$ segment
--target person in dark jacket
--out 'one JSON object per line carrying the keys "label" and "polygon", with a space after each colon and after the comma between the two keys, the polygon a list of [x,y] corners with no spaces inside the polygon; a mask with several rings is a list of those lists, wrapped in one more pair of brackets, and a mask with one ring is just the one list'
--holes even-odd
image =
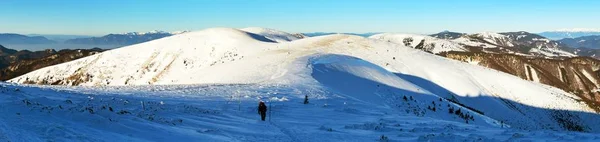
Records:
{"label": "person in dark jacket", "polygon": [[305,95],[305,98],[303,103],[306,104],[308,104],[309,103],[308,98],[308,97],[309,96]]}
{"label": "person in dark jacket", "polygon": [[261,116],[261,120],[264,121],[265,121],[266,115],[267,107],[264,102],[261,101],[259,104],[258,109],[258,111]]}

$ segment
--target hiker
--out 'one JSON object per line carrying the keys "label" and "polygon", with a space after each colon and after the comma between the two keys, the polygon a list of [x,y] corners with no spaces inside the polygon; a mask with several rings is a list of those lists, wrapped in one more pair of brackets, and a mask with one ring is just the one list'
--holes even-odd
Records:
{"label": "hiker", "polygon": [[308,104],[309,103],[308,98],[308,97],[309,96],[305,95],[305,98],[303,103],[306,104]]}
{"label": "hiker", "polygon": [[266,114],[267,108],[267,107],[263,101],[260,101],[258,108],[258,112],[261,116],[261,120],[264,121],[265,121]]}

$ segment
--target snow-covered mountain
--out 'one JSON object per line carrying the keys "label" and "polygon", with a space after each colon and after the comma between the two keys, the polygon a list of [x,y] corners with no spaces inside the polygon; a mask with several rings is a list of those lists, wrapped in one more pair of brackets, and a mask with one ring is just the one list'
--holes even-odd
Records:
{"label": "snow-covered mountain", "polygon": [[453,51],[468,51],[467,49],[455,42],[450,41],[432,37],[424,35],[408,34],[403,34],[385,33],[383,34],[378,34],[368,37],[370,38],[377,39],[389,42],[400,44],[417,49],[437,54],[442,52]]}
{"label": "snow-covered mountain", "polygon": [[[208,90],[204,87],[185,87],[180,90],[167,87],[165,92],[158,92],[159,96],[199,94],[196,90],[210,91],[201,93],[214,97],[226,99],[234,95],[246,95],[245,101],[254,102],[256,97],[277,97],[276,100],[298,99],[308,95],[320,102],[335,106],[346,111],[342,106],[349,103],[365,108],[384,112],[388,115],[406,115],[431,118],[437,120],[465,123],[483,127],[508,127],[532,130],[548,129],[600,132],[599,116],[577,96],[553,87],[521,79],[511,75],[482,67],[448,59],[408,47],[404,45],[379,39],[340,34],[307,38],[285,42],[276,42],[264,36],[236,29],[224,28],[213,28],[200,31],[191,32],[112,50],[70,62],[44,68],[10,80],[15,83],[97,86],[197,84],[208,85]],[[333,123],[335,131],[354,122],[342,121]],[[365,113],[353,106],[346,109],[354,113]],[[219,93],[215,90],[237,90],[237,92]],[[284,113],[293,118],[299,114]],[[239,84],[246,84],[248,88],[235,86]],[[331,129],[324,126],[323,130],[327,131]]]}
{"label": "snow-covered mountain", "polygon": [[502,53],[538,57],[552,58],[561,57],[572,57],[577,56],[570,52],[563,50],[563,46],[559,45],[559,43],[537,35],[526,32],[514,32],[500,33],[486,32],[471,34],[464,34],[445,31],[431,36],[408,34],[399,34],[389,33],[379,34],[369,37],[373,38],[404,45],[436,54],[443,52],[454,51],[482,52],[495,53]]}
{"label": "snow-covered mountain", "polygon": [[478,48],[486,52],[505,53],[520,55],[532,56],[541,57],[572,57],[577,56],[570,52],[563,50],[566,49],[557,42],[538,35],[522,31],[519,32],[513,32],[497,33],[487,32],[467,35],[456,39],[452,40],[466,46]]}
{"label": "snow-covered mountain", "polygon": [[[598,93],[597,90],[600,76],[594,73],[599,71],[597,65],[600,61],[584,57],[572,57],[575,55],[563,50],[564,46],[555,41],[550,40],[544,37],[526,32],[519,32],[493,33],[488,32],[473,34],[464,34],[448,32],[442,32],[433,36],[445,38],[445,39],[432,38],[427,36],[404,34],[381,34],[370,37],[372,38],[407,46],[433,53],[448,58],[479,65],[507,73],[529,80],[553,86],[579,95],[588,103],[593,106],[600,106],[600,101],[596,101]],[[592,57],[596,57],[595,52],[579,49],[575,52],[581,55],[589,54]],[[540,75],[530,75],[534,72]]]}
{"label": "snow-covered mountain", "polygon": [[600,35],[600,29],[592,29],[580,28],[577,28],[573,29],[563,29],[551,31],[548,31],[539,33],[539,35],[541,35],[550,39],[557,40],[563,39],[566,38],[576,38],[584,36],[587,36]]}
{"label": "snow-covered mountain", "polygon": [[483,40],[484,43],[488,43],[493,45],[500,46],[511,47],[516,45],[512,44],[514,43],[514,40],[505,35],[499,33],[491,32],[480,32],[482,33],[477,33],[469,35],[469,37],[473,37],[474,38]]}
{"label": "snow-covered mountain", "polygon": [[531,33],[522,31],[517,32],[510,32],[500,33],[507,36],[515,41],[514,47],[520,50],[524,51],[528,50],[529,53],[540,56],[548,56],[550,57],[555,56],[568,57],[572,57],[576,56],[575,54],[567,51],[564,49],[569,48],[562,45],[557,42],[536,34]]}

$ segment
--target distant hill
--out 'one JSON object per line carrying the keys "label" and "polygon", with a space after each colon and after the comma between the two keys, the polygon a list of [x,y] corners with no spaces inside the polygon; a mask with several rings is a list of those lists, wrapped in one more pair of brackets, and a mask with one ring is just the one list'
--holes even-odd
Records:
{"label": "distant hill", "polygon": [[0,46],[0,56],[8,55],[13,54],[17,52],[19,51],[13,49],[9,49],[1,45]]}
{"label": "distant hill", "polygon": [[0,45],[0,80],[3,81],[13,78],[38,69],[45,67],[62,63],[70,61],[91,55],[104,51],[105,50],[97,48],[89,49],[66,49],[58,51],[51,49],[36,51],[23,50],[17,51],[19,50],[10,49]]}
{"label": "distant hill", "polygon": [[448,31],[444,31],[442,32],[430,35],[429,36],[442,39],[456,39],[461,37],[467,34],[465,33],[461,33]]}
{"label": "distant hill", "polygon": [[28,36],[19,34],[7,33],[3,33],[1,34],[0,35],[0,44],[42,44],[57,43],[42,36]]}

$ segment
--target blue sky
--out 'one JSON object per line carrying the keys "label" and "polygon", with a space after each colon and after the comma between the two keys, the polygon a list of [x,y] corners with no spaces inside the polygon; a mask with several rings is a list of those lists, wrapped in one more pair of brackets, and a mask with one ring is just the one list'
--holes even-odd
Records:
{"label": "blue sky", "polygon": [[213,27],[228,27],[239,28],[256,26],[272,28],[290,32],[392,32],[415,33],[433,33],[446,30],[471,33],[485,31],[516,31],[523,30],[533,32],[569,28],[600,28],[600,0],[579,0],[575,1],[561,0],[391,0],[372,1],[368,0],[313,0],[292,1],[274,0],[59,0],[55,1],[47,0],[0,0],[0,33],[17,33],[99,35],[136,31],[165,30],[163,31],[196,30]]}

